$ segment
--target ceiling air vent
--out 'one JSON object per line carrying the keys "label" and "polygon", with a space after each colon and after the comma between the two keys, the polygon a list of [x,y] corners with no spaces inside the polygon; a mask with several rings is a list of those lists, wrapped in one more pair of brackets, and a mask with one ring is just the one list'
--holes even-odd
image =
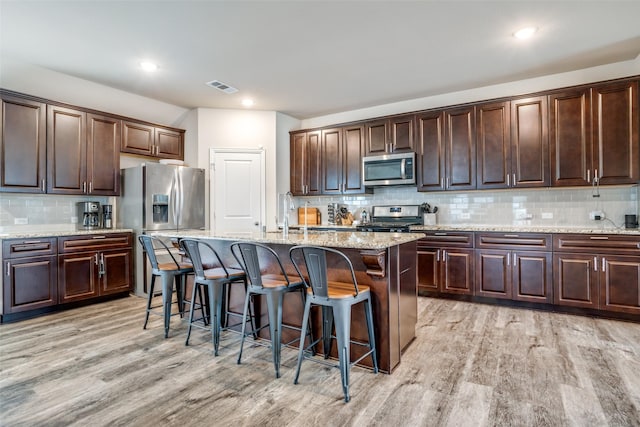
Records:
{"label": "ceiling air vent", "polygon": [[207,82],[206,85],[217,89],[228,94],[232,94],[238,92],[238,89],[237,89],[217,80],[212,80],[214,81]]}

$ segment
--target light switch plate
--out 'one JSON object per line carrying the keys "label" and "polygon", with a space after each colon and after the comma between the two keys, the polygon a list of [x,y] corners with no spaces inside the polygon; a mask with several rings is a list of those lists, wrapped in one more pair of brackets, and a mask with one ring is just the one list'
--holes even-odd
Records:
{"label": "light switch plate", "polygon": [[14,225],[27,225],[28,223],[28,218],[14,218]]}

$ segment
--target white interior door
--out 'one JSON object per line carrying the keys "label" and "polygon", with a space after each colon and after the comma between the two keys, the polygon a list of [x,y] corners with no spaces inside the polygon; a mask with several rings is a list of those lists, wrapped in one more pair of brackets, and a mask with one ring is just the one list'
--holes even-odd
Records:
{"label": "white interior door", "polygon": [[261,231],[265,221],[265,173],[264,150],[233,150],[211,149],[210,153],[211,173],[210,198],[211,202],[211,227],[216,233],[233,232],[248,232]]}

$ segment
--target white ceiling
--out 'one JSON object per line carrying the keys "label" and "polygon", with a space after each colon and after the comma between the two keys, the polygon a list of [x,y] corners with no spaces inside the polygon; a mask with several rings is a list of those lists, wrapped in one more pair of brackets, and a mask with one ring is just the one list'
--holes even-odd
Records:
{"label": "white ceiling", "polygon": [[[254,97],[257,109],[279,111],[300,119],[529,78],[633,59],[640,54],[640,1],[304,1],[77,1],[26,1],[0,0],[0,59],[4,56],[183,107],[239,108],[242,97]],[[535,38],[524,42],[510,36],[517,29],[531,24],[540,28]],[[230,96],[203,84],[215,78],[240,90]],[[154,59],[161,68],[150,76],[137,67],[142,59]]]}

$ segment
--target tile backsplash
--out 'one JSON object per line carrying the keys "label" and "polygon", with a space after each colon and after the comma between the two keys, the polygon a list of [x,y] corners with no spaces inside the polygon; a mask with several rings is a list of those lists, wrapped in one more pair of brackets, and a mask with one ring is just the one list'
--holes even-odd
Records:
{"label": "tile backsplash", "polygon": [[[420,204],[425,202],[438,207],[437,223],[445,225],[510,225],[606,228],[624,227],[624,214],[638,214],[638,186],[628,186],[602,187],[597,191],[591,188],[557,188],[506,190],[487,190],[464,192],[440,192],[420,193],[413,187],[385,187],[375,188],[374,194],[337,196],[301,197],[296,198],[296,206],[303,206],[305,202],[309,202],[309,206],[320,208],[324,224],[327,220],[327,204],[336,202],[346,205],[356,218],[363,208],[369,210],[373,205]],[[590,220],[589,215],[591,211],[603,211],[607,219],[600,221]],[[297,221],[297,215],[291,215],[292,224]]]}
{"label": "tile backsplash", "polygon": [[75,230],[77,225],[73,220],[82,221],[82,218],[77,218],[77,202],[96,201],[102,204],[115,204],[115,198],[103,196],[62,196],[0,193],[0,233],[31,231],[38,232]]}

